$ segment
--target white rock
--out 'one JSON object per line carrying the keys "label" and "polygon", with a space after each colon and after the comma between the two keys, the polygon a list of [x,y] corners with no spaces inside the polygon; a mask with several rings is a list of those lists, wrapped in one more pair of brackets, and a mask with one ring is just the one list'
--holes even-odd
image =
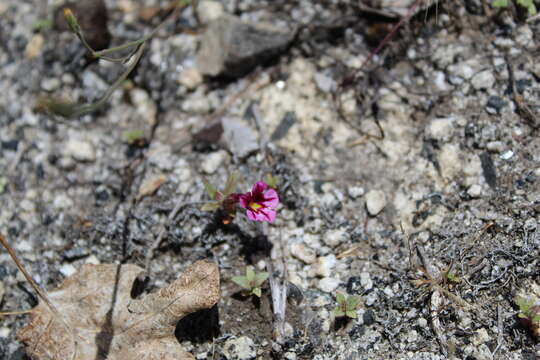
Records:
{"label": "white rock", "polygon": [[345,236],[346,234],[344,230],[342,229],[333,229],[328,231],[327,231],[323,237],[323,242],[328,246],[332,248],[338,246],[341,242],[345,240]]}
{"label": "white rock", "polygon": [[222,15],[224,11],[223,5],[220,2],[208,0],[204,0],[199,2],[197,9],[199,18],[202,24],[205,25]]}
{"label": "white rock", "polygon": [[75,138],[71,138],[65,146],[65,154],[72,157],[76,160],[81,161],[87,161],[91,162],[95,161],[96,157],[94,146],[88,141],[83,140]]}
{"label": "white rock", "polygon": [[331,254],[323,257],[318,257],[316,263],[314,267],[315,273],[318,276],[323,277],[327,277],[331,275],[332,274],[332,270],[334,267],[336,263],[336,259],[335,255]]}
{"label": "white rock", "polygon": [[485,70],[475,74],[471,80],[472,87],[473,86],[476,90],[487,89],[491,89],[495,83],[496,79],[491,70]]}
{"label": "white rock", "polygon": [[366,206],[369,214],[373,216],[377,215],[383,210],[387,203],[386,195],[383,191],[377,190],[370,190],[366,195]]}
{"label": "white rock", "polygon": [[445,144],[441,149],[438,160],[442,175],[447,178],[451,179],[457,175],[461,169],[460,150],[458,146],[454,144]]}
{"label": "white rock", "polygon": [[59,88],[61,84],[61,83],[60,79],[56,78],[46,78],[41,81],[41,88],[46,91],[53,91]]}
{"label": "white rock", "polygon": [[201,164],[201,170],[207,174],[213,174],[218,168],[224,164],[227,158],[227,153],[222,150],[216,152],[208,154]]}
{"label": "white rock", "polygon": [[476,184],[475,184],[471,186],[470,186],[467,192],[467,194],[473,198],[478,198],[481,196],[482,192],[482,188],[480,185]]}
{"label": "white rock", "polygon": [[203,81],[203,75],[199,72],[197,68],[193,67],[192,68],[188,68],[180,72],[178,79],[179,83],[184,86],[188,89],[192,90],[198,87]]}
{"label": "white rock", "polygon": [[246,336],[242,336],[240,337],[235,337],[228,339],[225,343],[223,347],[223,355],[229,360],[248,360],[255,359],[257,355],[255,345],[252,339]]}
{"label": "white rock", "polygon": [[370,277],[370,274],[367,272],[362,272],[360,275],[360,283],[362,287],[366,290],[371,290],[373,287],[373,282]]}
{"label": "white rock", "polygon": [[452,135],[453,125],[455,121],[455,117],[449,117],[447,118],[443,118],[433,119],[426,128],[425,133],[427,138],[436,140],[441,141],[448,141]]}
{"label": "white rock", "polygon": [[364,195],[365,193],[365,189],[362,187],[358,186],[355,186],[348,188],[348,194],[351,198],[356,199]]}
{"label": "white rock", "polygon": [[68,277],[72,275],[76,272],[76,268],[73,265],[69,264],[65,264],[61,266],[59,270],[65,277]]}
{"label": "white rock", "polygon": [[329,92],[335,90],[336,86],[336,82],[329,76],[321,72],[318,72],[314,75],[314,79],[319,89],[324,92]]}
{"label": "white rock", "polygon": [[331,293],[335,290],[336,290],[340,283],[340,280],[335,278],[327,277],[322,279],[321,279],[318,284],[318,288],[322,291],[324,292]]}
{"label": "white rock", "polygon": [[301,243],[295,243],[291,244],[290,249],[291,255],[302,261],[307,264],[311,264],[315,262],[316,258],[316,254],[315,251],[305,245]]}

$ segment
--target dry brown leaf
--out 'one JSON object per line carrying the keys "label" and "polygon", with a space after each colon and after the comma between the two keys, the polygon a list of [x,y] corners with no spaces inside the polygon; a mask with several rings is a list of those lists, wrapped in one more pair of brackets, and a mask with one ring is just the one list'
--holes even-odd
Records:
{"label": "dry brown leaf", "polygon": [[216,264],[203,260],[193,264],[175,281],[170,285],[139,299],[133,299],[131,295],[135,280],[144,271],[140,267],[130,264],[119,265],[115,264],[85,265],[75,274],[67,278],[59,288],[49,293],[49,298],[63,316],[65,321],[74,331],[73,336],[67,332],[65,324],[52,316],[48,307],[42,302],[32,310],[32,322],[18,332],[18,337],[26,346],[27,353],[34,359],[45,360],[73,359],[80,360],[123,360],[127,359],[146,360],[190,360],[195,358],[181,347],[174,335],[175,326],[179,320],[190,313],[215,306],[219,298],[219,272]]}
{"label": "dry brown leaf", "polygon": [[137,198],[140,199],[146,196],[152,195],[167,181],[167,177],[164,175],[156,175],[144,181],[140,188],[138,193]]}

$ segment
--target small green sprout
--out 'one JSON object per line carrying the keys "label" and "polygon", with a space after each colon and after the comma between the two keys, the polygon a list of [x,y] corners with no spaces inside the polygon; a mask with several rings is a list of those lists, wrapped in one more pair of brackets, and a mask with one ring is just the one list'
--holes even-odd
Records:
{"label": "small green sprout", "polygon": [[[517,4],[525,8],[531,16],[536,14],[537,10],[533,0],[516,0]],[[509,6],[509,1],[507,0],[493,0],[492,5],[495,8],[505,8]]]}
{"label": "small green sprout", "polygon": [[533,298],[529,298],[521,296],[517,296],[515,299],[516,304],[519,306],[519,312],[518,316],[523,324],[529,328],[535,336],[540,338],[540,304],[536,302]]}
{"label": "small green sprout", "polygon": [[131,145],[139,144],[144,141],[144,131],[140,129],[134,129],[130,130],[127,130],[122,133],[123,137],[128,144]]}
{"label": "small green sprout", "polygon": [[346,316],[350,318],[357,318],[357,314],[356,311],[360,304],[360,296],[353,295],[346,297],[343,293],[337,292],[336,297],[337,307],[335,308],[334,313],[336,317],[341,317]]}
{"label": "small green sprout", "polygon": [[449,270],[446,274],[446,278],[448,282],[456,284],[460,282],[460,279],[458,275],[454,272]]}
{"label": "small green sprout", "polygon": [[202,211],[214,211],[221,208],[225,214],[223,221],[224,224],[228,224],[233,220],[235,213],[235,208],[237,201],[237,197],[235,194],[238,180],[240,176],[239,172],[235,171],[228,177],[223,191],[219,191],[216,186],[210,183],[205,179],[202,179],[206,190],[211,200],[210,202],[204,204],[201,208]]}
{"label": "small green sprout", "polygon": [[279,176],[275,176],[269,173],[270,174],[265,175],[264,179],[263,180],[270,188],[277,189],[278,184],[281,182],[281,178]]}
{"label": "small green sprout", "polygon": [[36,21],[32,24],[32,28],[33,32],[37,32],[42,33],[47,31],[51,29],[53,25],[53,21],[49,19],[41,19]]}
{"label": "small green sprout", "polygon": [[0,194],[4,193],[5,190],[7,186],[8,182],[7,178],[3,177],[0,177]]}
{"label": "small green sprout", "polygon": [[247,266],[245,276],[236,276],[232,278],[232,281],[243,288],[243,292],[247,295],[255,295],[259,298],[261,295],[261,285],[269,278],[269,273],[265,272],[255,273],[255,272],[252,266]]}

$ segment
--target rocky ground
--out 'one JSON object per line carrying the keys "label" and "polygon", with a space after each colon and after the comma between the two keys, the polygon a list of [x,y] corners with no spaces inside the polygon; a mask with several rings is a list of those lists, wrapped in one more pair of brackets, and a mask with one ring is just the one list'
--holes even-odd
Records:
{"label": "rocky ground", "polygon": [[[144,267],[150,248],[163,236],[149,264],[150,291],[172,281],[192,262],[207,257],[220,265],[221,297],[215,308],[187,316],[177,327],[177,340],[198,359],[539,359],[538,329],[520,319],[516,295],[540,302],[540,100],[539,23],[518,6],[497,10],[481,0],[421,3],[409,20],[368,64],[365,59],[402,16],[406,16],[414,1],[326,1],[320,0],[199,2],[197,13],[189,5],[151,39],[137,68],[99,111],[70,119],[41,111],[39,98],[55,96],[82,102],[96,102],[127,66],[91,59],[79,40],[53,17],[60,1],[10,0],[0,2],[0,229],[40,285],[51,290],[86,263],[133,263]],[[96,2],[80,13],[81,25],[93,47],[116,46],[147,34],[169,14],[167,0],[107,0],[101,9]],[[231,224],[191,203],[208,200],[202,178],[220,187],[235,169],[242,175],[237,190],[244,192],[267,174],[277,175],[281,203],[275,224],[252,223],[240,210]],[[262,298],[244,297],[230,278],[242,274],[250,263],[260,272],[272,264],[277,278],[284,276],[290,281],[284,339],[276,339],[270,287],[264,284]],[[38,303],[35,295],[5,251],[0,253],[0,302],[2,311],[28,310]],[[0,358],[26,359],[24,348],[15,335],[29,320],[28,314],[5,316],[0,323]],[[361,296],[356,319],[334,318],[337,292]]]}

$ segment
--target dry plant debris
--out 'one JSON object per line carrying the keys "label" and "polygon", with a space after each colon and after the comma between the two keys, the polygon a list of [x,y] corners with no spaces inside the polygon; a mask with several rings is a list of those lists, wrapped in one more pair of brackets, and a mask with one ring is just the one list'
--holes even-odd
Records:
{"label": "dry plant debris", "polygon": [[[183,349],[174,335],[175,327],[179,320],[190,313],[215,306],[219,298],[219,272],[216,264],[202,260],[193,264],[173,283],[153,293],[145,295],[140,299],[133,299],[131,295],[136,278],[143,272],[143,268],[130,264],[119,265],[115,264],[85,265],[75,274],[67,278],[59,288],[49,293],[50,300],[62,314],[63,319],[56,319],[43,301],[32,310],[32,322],[18,332],[18,337],[26,346],[27,352],[34,360],[63,359],[91,360],[102,359],[173,360],[194,359],[192,355]],[[67,327],[71,328],[72,333],[66,332]]]}

